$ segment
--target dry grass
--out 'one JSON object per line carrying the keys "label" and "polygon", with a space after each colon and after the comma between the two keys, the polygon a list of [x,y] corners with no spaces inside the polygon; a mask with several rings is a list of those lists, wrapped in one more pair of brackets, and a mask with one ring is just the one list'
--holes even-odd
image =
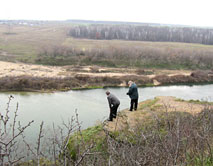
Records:
{"label": "dry grass", "polygon": [[[10,27],[7,25],[0,25],[0,60],[19,61],[30,63],[35,63],[40,58],[42,64],[51,64],[60,65],[69,64],[92,65],[96,64],[101,65],[111,66],[115,65],[117,67],[126,66],[151,67],[179,69],[183,67],[185,68],[189,67],[194,68],[198,67],[203,68],[210,68],[205,63],[210,63],[212,52],[213,54],[213,46],[207,45],[182,43],[162,42],[125,41],[119,40],[100,40],[78,39],[71,38],[67,34],[72,24],[63,24],[47,23],[47,24],[30,27],[31,26],[16,25]],[[69,51],[72,50],[73,52],[72,56],[64,56],[63,52]],[[192,59],[196,65],[192,66],[184,63],[187,59],[190,63]],[[44,51],[51,55],[46,57],[46,62],[43,58]],[[180,59],[184,60],[179,64],[175,64]],[[55,62],[51,62],[53,57]],[[11,35],[6,34],[10,31]],[[131,59],[136,59],[136,61],[132,61]],[[101,55],[97,54],[101,51]],[[53,51],[55,50],[62,50],[60,51]],[[58,55],[52,55],[56,53]],[[61,62],[62,59],[65,62]],[[153,62],[159,62],[154,64]],[[169,62],[170,66],[167,65]],[[165,62],[165,60],[169,61]]]}

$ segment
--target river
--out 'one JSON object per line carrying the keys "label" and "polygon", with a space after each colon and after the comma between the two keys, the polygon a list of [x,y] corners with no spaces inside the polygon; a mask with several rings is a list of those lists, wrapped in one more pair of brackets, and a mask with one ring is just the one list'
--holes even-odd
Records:
{"label": "river", "polygon": [[[65,92],[45,93],[19,92],[14,92],[0,93],[0,112],[5,115],[5,111],[7,104],[8,100],[8,96],[12,95],[14,97],[10,105],[10,111],[11,117],[14,112],[16,108],[16,104],[19,103],[18,114],[18,120],[25,124],[30,121],[34,119],[34,123],[31,125],[31,129],[27,131],[35,133],[39,130],[39,125],[43,120],[45,128],[51,127],[53,123],[56,125],[60,125],[63,121],[67,121],[69,117],[74,116],[75,114],[75,110],[77,110],[79,117],[79,121],[82,122],[82,128],[86,128],[94,125],[98,121],[102,121],[108,118],[109,112],[108,104],[105,93],[106,90],[110,90],[110,92],[116,95],[120,99],[121,103],[119,111],[129,107],[130,100],[126,93],[128,90],[128,88],[109,88],[105,89],[79,90]],[[187,100],[191,99],[200,100],[204,100],[213,101],[213,85],[204,85],[186,86],[180,85],[182,86],[167,86],[151,87],[139,88],[139,101],[143,101],[148,99],[152,99],[157,96],[175,96],[175,97]]]}

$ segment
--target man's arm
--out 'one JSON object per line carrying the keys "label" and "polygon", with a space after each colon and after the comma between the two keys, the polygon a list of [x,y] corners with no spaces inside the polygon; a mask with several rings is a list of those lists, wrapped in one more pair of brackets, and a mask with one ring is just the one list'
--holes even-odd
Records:
{"label": "man's arm", "polygon": [[109,105],[110,110],[111,108],[112,103],[110,98],[108,97],[107,97]]}
{"label": "man's arm", "polygon": [[133,88],[131,87],[129,87],[129,92],[128,90],[127,95],[131,95],[132,93]]}

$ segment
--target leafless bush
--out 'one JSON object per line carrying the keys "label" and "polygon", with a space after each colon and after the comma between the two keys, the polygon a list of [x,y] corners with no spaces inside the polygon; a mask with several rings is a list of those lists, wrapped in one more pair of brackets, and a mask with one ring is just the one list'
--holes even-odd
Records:
{"label": "leafless bush", "polygon": [[213,109],[205,108],[202,112],[194,116],[189,113],[173,112],[165,112],[160,114],[154,113],[153,116],[153,121],[148,123],[146,122],[138,124],[138,128],[133,131],[128,130],[124,132],[119,133],[119,135],[115,137],[107,134],[109,157],[108,161],[110,165],[156,165],[211,165],[213,162],[212,150],[213,146]]}
{"label": "leafless bush", "polygon": [[69,90],[74,88],[78,88],[88,86],[117,86],[122,82],[119,77],[114,77],[100,76],[94,77],[96,76],[88,76],[79,74],[77,75],[72,77],[60,78],[37,77],[24,76],[16,77],[4,77],[0,79],[0,90],[3,91],[5,90],[10,91],[16,90],[17,91],[28,91],[35,90],[33,91],[50,90]]}
{"label": "leafless bush", "polygon": [[0,115],[1,116],[0,119],[0,163],[2,166],[9,165],[13,165],[17,163],[22,159],[24,158],[24,155],[17,155],[19,154],[21,149],[19,148],[18,148],[20,141],[18,138],[25,130],[27,128],[34,122],[32,121],[23,126],[21,126],[20,122],[18,126],[17,121],[18,103],[16,109],[17,110],[15,110],[13,119],[10,119],[10,103],[13,97],[14,96],[9,96],[9,101],[8,101],[5,115],[1,114]]}
{"label": "leafless bush", "polygon": [[161,45],[153,43],[152,44],[148,43],[140,46],[136,45],[134,46],[130,44],[128,46],[127,44],[113,45],[106,43],[106,47],[94,47],[84,50],[73,48],[63,47],[63,46],[51,49],[47,48],[42,51],[38,56],[35,61],[37,63],[51,65],[94,65],[116,67],[130,67],[155,68],[178,69],[212,69],[213,62],[212,53],[213,51],[211,47],[203,49],[201,46],[199,49],[190,45],[179,45],[177,42],[177,46],[173,45]]}
{"label": "leafless bush", "polygon": [[[71,117],[67,122],[63,121],[61,126],[56,126],[53,124],[52,130],[49,130],[49,132],[45,131],[44,126],[43,120],[40,125],[37,141],[31,140],[34,142],[30,142],[26,135],[25,137],[24,131],[34,122],[32,121],[22,127],[20,121],[18,124],[17,121],[18,103],[13,117],[11,120],[12,115],[10,115],[10,103],[13,97],[14,96],[10,96],[8,101],[6,110],[4,116],[1,112],[0,127],[0,166],[13,166],[26,165],[30,166],[51,165],[59,166],[63,165],[68,166],[76,165],[74,166],[82,165],[82,163],[85,163],[85,159],[88,155],[90,156],[96,153],[93,149],[93,151],[90,150],[95,146],[92,142],[89,144],[85,142],[81,132],[81,124],[79,121],[77,111],[75,116]],[[70,150],[71,143],[74,150],[75,148],[75,156],[73,157]],[[77,143],[72,144],[71,140]],[[89,163],[91,161],[88,159]],[[73,137],[73,139],[70,138]]]}

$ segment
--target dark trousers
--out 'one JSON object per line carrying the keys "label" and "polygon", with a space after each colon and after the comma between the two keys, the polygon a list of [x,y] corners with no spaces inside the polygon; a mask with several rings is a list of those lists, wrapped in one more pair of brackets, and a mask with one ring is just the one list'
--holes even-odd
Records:
{"label": "dark trousers", "polygon": [[138,110],[137,109],[138,103],[138,99],[131,99],[130,107],[130,111],[132,111],[133,109],[134,106],[134,110]]}
{"label": "dark trousers", "polygon": [[116,118],[117,114],[117,110],[119,106],[120,105],[115,105],[111,107],[110,112],[109,120],[113,120],[113,118]]}

